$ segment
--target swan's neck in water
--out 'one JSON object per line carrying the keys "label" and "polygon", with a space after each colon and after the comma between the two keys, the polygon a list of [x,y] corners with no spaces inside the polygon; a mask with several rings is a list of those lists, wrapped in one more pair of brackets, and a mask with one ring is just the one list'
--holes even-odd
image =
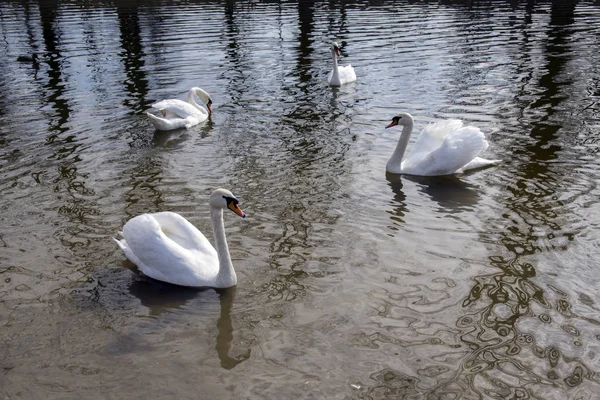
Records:
{"label": "swan's neck in water", "polygon": [[219,261],[219,270],[216,281],[219,286],[226,287],[235,285],[237,282],[237,278],[231,260],[224,230],[223,215],[222,209],[216,208],[211,208],[211,218],[212,222],[214,239]]}
{"label": "swan's neck in water", "polygon": [[[412,131],[413,127],[413,123],[411,122],[404,126],[396,147],[394,151],[387,164],[389,171],[391,166],[394,170],[395,169],[400,169],[401,163],[409,141]],[[392,167],[396,165],[396,168]]]}

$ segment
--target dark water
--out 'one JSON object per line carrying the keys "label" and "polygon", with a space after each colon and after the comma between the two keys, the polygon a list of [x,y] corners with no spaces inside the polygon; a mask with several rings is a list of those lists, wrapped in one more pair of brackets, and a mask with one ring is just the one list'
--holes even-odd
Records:
{"label": "dark water", "polygon": [[[0,6],[0,394],[4,398],[33,398],[439,399],[595,399],[600,391],[600,201],[600,4],[588,1],[398,2],[171,2],[161,0],[144,2],[2,2]],[[239,281],[237,288],[219,292],[178,288],[139,277],[111,239],[127,219],[144,212],[176,210],[209,234],[208,195],[215,187],[231,188],[250,217],[244,220],[226,214],[226,231]],[[485,156],[505,160],[500,166],[457,177],[421,178],[385,176],[385,164],[395,145],[400,131],[383,128],[399,110],[412,113],[418,130],[431,121],[454,116],[483,129],[491,145]],[[191,86],[200,86],[213,95],[213,119],[190,129],[156,134],[143,113],[156,99],[183,98]],[[342,64],[354,65],[358,82],[335,89],[326,85],[332,39],[344,43]]]}

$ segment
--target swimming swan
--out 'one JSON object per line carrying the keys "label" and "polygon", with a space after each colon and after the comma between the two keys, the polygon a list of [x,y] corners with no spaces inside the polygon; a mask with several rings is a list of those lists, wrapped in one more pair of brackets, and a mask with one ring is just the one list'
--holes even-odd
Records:
{"label": "swimming swan", "polygon": [[328,75],[328,79],[329,85],[334,86],[339,86],[343,84],[351,82],[356,81],[356,75],[354,69],[351,65],[343,66],[338,66],[337,58],[341,54],[339,46],[337,42],[333,42],[331,46],[331,52],[333,59],[333,68]]}
{"label": "swimming swan", "polygon": [[[197,87],[189,89],[187,102],[177,99],[173,99],[163,100],[153,104],[151,107],[159,110],[160,115],[156,115],[149,112],[145,112],[156,129],[162,131],[180,128],[189,128],[206,120],[212,112],[212,101],[210,95],[202,89]],[[203,104],[205,104],[208,111],[195,102],[195,94],[199,97]]]}
{"label": "swimming swan", "polygon": [[389,173],[425,176],[452,175],[468,170],[498,164],[502,160],[489,160],[478,157],[489,145],[481,129],[472,126],[464,127],[460,120],[448,120],[430,124],[423,129],[408,155],[403,159],[413,127],[413,118],[410,114],[402,112],[393,118],[386,128],[402,124],[403,129],[395,150],[386,165],[386,169]]}
{"label": "swimming swan", "polygon": [[188,221],[179,214],[171,212],[162,212],[151,214],[144,214],[134,217],[125,224],[122,233],[123,239],[119,240],[113,238],[129,260],[135,264],[145,274],[154,279],[182,286],[224,288],[236,285],[237,279],[230,256],[223,225],[223,210],[228,208],[245,219],[246,214],[238,207],[238,201],[230,191],[223,189],[217,189],[211,195],[209,201],[213,232],[216,250],[204,235]]}

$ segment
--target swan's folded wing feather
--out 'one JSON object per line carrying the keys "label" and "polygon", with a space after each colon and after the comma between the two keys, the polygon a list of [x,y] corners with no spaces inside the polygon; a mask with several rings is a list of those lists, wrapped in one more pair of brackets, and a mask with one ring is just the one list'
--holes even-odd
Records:
{"label": "swan's folded wing feather", "polygon": [[[147,275],[156,279],[180,285],[193,286],[193,282],[213,280],[218,272],[218,258],[216,252],[205,237],[198,231],[201,237],[197,235],[191,239],[181,239],[189,227],[178,223],[179,219],[174,219],[163,228],[161,221],[170,220],[166,214],[156,218],[156,214],[143,214],[132,219],[125,224],[123,234],[129,248],[138,260],[130,259]],[[182,217],[174,213],[168,213],[175,215],[191,225]],[[193,242],[194,238],[200,241],[194,245]]]}
{"label": "swan's folded wing feather", "polygon": [[187,119],[181,118],[176,116],[172,116],[168,118],[162,118],[147,112],[146,113],[156,130],[170,130],[187,127],[189,123]]}
{"label": "swan's folded wing feather", "polygon": [[176,213],[166,211],[168,212],[162,212],[150,214],[160,225],[162,230],[169,238],[188,250],[206,251],[208,249],[214,251],[213,247],[206,237],[192,224],[188,220]]}
{"label": "swan's folded wing feather", "polygon": [[208,117],[208,112],[202,110],[198,108],[187,102],[177,99],[170,99],[166,100],[163,100],[156,103],[152,104],[152,107],[159,110],[163,110],[169,114],[175,114],[183,118],[192,115],[206,114]]}
{"label": "swan's folded wing feather", "polygon": [[[411,171],[419,171],[418,175],[424,175],[431,176],[452,174],[458,172],[462,172],[462,168],[479,155],[488,145],[487,141],[483,133],[477,127],[462,127],[446,134],[438,148],[428,153],[423,153],[418,157],[413,157],[412,150],[409,158],[403,162],[403,170],[405,169],[407,174]],[[429,138],[435,138],[435,135]]]}
{"label": "swan's folded wing feather", "polygon": [[348,66],[339,66],[338,69],[341,83],[349,83],[357,80],[356,75],[354,68],[350,65],[346,65]]}
{"label": "swan's folded wing feather", "polygon": [[410,156],[421,157],[432,152],[441,147],[447,135],[451,134],[454,131],[463,127],[462,121],[458,120],[444,120],[435,123],[431,123],[424,127],[410,150]]}

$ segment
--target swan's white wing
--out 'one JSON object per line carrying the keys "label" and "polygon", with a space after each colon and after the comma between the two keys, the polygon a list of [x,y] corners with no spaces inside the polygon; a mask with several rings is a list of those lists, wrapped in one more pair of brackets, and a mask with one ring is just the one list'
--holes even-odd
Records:
{"label": "swan's white wing", "polygon": [[188,119],[181,118],[173,114],[169,117],[160,117],[147,112],[145,112],[156,130],[164,131],[187,127],[189,123]]}
{"label": "swan's white wing", "polygon": [[192,224],[188,220],[176,213],[166,211],[168,212],[163,212],[148,214],[158,222],[163,233],[172,240],[182,247],[194,251],[210,251],[216,253],[216,251],[206,237]]}
{"label": "swan's white wing", "polygon": [[[169,99],[167,100],[163,100],[156,103],[152,104],[152,107],[165,112],[168,115],[175,114],[183,118],[192,115],[204,114],[201,110],[189,103],[178,99]],[[207,116],[209,114],[206,112]]]}
{"label": "swan's white wing", "polygon": [[125,255],[139,267],[143,273],[155,279],[180,285],[189,286],[210,286],[214,281],[219,269],[219,263],[216,251],[200,231],[178,214],[169,212],[153,214],[144,214],[136,217],[127,222],[123,229],[125,244],[133,256],[129,256],[126,250]]}
{"label": "swan's white wing", "polygon": [[341,84],[349,83],[355,81],[357,79],[354,68],[350,65],[346,65],[348,66],[339,66],[338,68],[340,80]]}
{"label": "swan's white wing", "polygon": [[349,65],[347,66],[338,66],[338,71],[337,80],[334,74],[334,70],[330,71],[328,75],[328,81],[330,85],[334,86],[338,86],[355,81],[357,80],[354,68]]}
{"label": "swan's white wing", "polygon": [[[431,129],[425,139],[419,146],[413,155],[413,149],[402,165],[402,171],[407,174],[428,176],[445,175],[461,172],[466,165],[473,160],[484,150],[489,146],[484,135],[477,127],[460,127],[456,129],[451,129],[459,125],[460,121],[445,121],[441,129]],[[431,152],[426,150],[434,147],[441,140],[440,145]],[[446,131],[444,137],[439,135]]]}
{"label": "swan's white wing", "polygon": [[441,147],[446,137],[446,136],[463,127],[462,121],[458,120],[445,120],[434,123],[431,123],[424,127],[410,151],[409,157],[423,157],[428,154]]}

